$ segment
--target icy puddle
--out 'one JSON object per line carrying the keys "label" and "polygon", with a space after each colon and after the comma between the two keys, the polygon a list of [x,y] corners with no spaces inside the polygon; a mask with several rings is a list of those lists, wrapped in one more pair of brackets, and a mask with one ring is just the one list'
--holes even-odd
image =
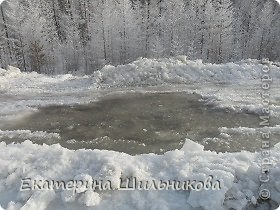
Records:
{"label": "icy puddle", "polygon": [[[12,132],[2,133],[2,139],[8,143],[13,142],[19,142],[28,139],[40,144],[45,143],[49,144],[58,143],[70,149],[79,149],[83,148],[92,149],[102,149],[119,151],[131,154],[151,153],[151,152],[159,154],[167,151],[181,148],[186,138],[194,140],[204,145],[206,149],[225,152],[226,151],[233,152],[243,150],[255,151],[261,148],[260,140],[256,140],[255,135],[251,135],[243,131],[230,130],[230,128],[247,127],[253,128],[258,126],[259,120],[257,116],[250,114],[242,113],[238,114],[227,110],[218,110],[205,105],[198,94],[187,94],[183,92],[179,93],[157,93],[143,94],[137,93],[114,96],[107,96],[99,101],[85,105],[67,106],[53,106],[41,108],[35,113],[1,130],[30,130],[28,131],[20,131],[16,134]],[[229,129],[221,130],[221,126]]]}

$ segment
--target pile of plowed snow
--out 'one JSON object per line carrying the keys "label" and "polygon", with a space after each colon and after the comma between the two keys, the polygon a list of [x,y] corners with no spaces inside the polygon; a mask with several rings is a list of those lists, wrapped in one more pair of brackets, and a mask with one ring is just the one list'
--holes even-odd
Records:
{"label": "pile of plowed snow", "polygon": [[[123,209],[158,209],[186,209],[193,210],[201,208],[206,210],[237,209],[245,209],[251,207],[260,207],[257,209],[272,209],[273,203],[280,202],[280,159],[279,144],[271,151],[271,162],[275,163],[270,170],[270,182],[262,186],[259,180],[261,153],[254,153],[244,152],[232,154],[227,154],[204,151],[203,147],[187,139],[184,147],[180,150],[172,151],[162,155],[153,155],[155,154],[132,156],[122,153],[109,151],[87,150],[70,151],[58,145],[48,146],[41,146],[33,144],[29,141],[19,144],[8,145],[0,143],[0,180],[1,184],[0,193],[0,202],[3,207],[9,209],[39,210],[48,209],[104,209],[108,210]],[[204,190],[198,191],[190,189],[186,190],[144,190],[120,191],[120,178],[133,177],[143,181],[177,180],[184,181],[191,180],[204,181],[211,175],[214,180],[221,180],[221,190]],[[21,181],[24,177],[33,180],[65,181],[72,180],[84,180],[91,183],[95,180],[110,180],[115,190],[93,190],[86,188],[78,188],[75,194],[72,189],[68,191],[56,190],[48,190],[20,191]],[[263,188],[269,189],[272,197],[270,203],[258,204],[259,191]]]}
{"label": "pile of plowed snow", "polygon": [[[237,63],[215,64],[204,63],[200,60],[193,61],[187,60],[187,56],[179,56],[174,58],[158,59],[140,59],[130,64],[124,65],[120,65],[116,67],[112,66],[105,66],[102,70],[95,73],[94,75],[98,83],[110,86],[139,86],[144,85],[173,84],[206,83],[204,82],[224,83],[235,84],[253,82],[254,80],[258,81],[262,76],[264,66],[261,61],[255,60],[245,60]],[[271,76],[275,80],[280,78],[280,68],[270,62],[269,64]]]}
{"label": "pile of plowed snow", "polygon": [[[178,56],[174,58],[158,59],[140,59],[135,61],[130,64],[115,66],[108,65],[99,71],[94,72],[91,76],[74,76],[70,74],[51,76],[44,75],[33,72],[30,73],[22,72],[18,69],[10,66],[7,70],[0,69],[0,91],[4,93],[41,93],[72,92],[93,89],[100,87],[129,87],[153,85],[168,84],[183,84],[211,82],[215,83],[238,84],[242,83],[244,84],[258,82],[262,77],[264,66],[261,61],[255,60],[246,60],[235,63],[215,64],[203,63],[201,60],[189,61],[186,56]],[[271,76],[274,80],[280,79],[280,68],[270,62],[269,65]]]}

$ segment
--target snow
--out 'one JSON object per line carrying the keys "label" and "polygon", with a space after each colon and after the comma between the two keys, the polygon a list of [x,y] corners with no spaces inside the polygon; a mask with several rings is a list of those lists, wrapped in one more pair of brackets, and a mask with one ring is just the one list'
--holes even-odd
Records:
{"label": "snow", "polygon": [[[74,151],[66,149],[57,144],[51,145],[38,145],[33,142],[40,143],[60,138],[59,134],[42,131],[16,130],[14,131],[0,130],[0,139],[19,137],[27,141],[16,144],[0,143],[0,204],[3,209],[43,210],[66,209],[124,209],[151,209],[156,210],[187,209],[191,210],[200,209],[208,210],[247,209],[269,209],[273,202],[280,203],[280,143],[271,148],[271,165],[270,175],[271,181],[265,186],[271,190],[271,203],[256,204],[261,184],[258,177],[261,171],[261,152],[218,153],[205,150],[203,146],[187,139],[182,149],[168,152],[162,155],[149,154],[132,156],[127,154],[112,151],[90,150],[83,149]],[[128,92],[140,92],[183,91],[202,95],[204,102],[218,109],[231,109],[238,112],[251,112],[258,113],[261,107],[260,88],[263,64],[256,60],[247,60],[236,63],[219,64],[205,64],[200,61],[188,61],[184,55],[168,59],[140,59],[130,64],[117,66],[107,66],[90,76],[66,75],[48,76],[35,73],[25,73],[11,66],[6,70],[0,69],[0,126],[5,125],[36,111],[39,106],[57,105],[61,104],[68,105],[95,101],[107,94],[122,94]],[[179,190],[123,191],[119,190],[120,179],[133,176],[140,180],[194,180],[202,181],[206,179],[211,174],[214,180],[221,180],[222,186],[221,190],[189,191]],[[90,182],[94,180],[110,180],[117,189],[104,191],[81,188],[74,195],[72,191],[50,190],[20,191],[21,178],[52,180],[86,180]],[[280,68],[270,63],[271,75],[274,81],[273,88],[271,88],[273,116],[279,116],[280,106],[277,96],[279,90]],[[220,128],[220,132],[226,137],[233,133],[240,132],[254,133],[262,131],[260,128]],[[279,133],[280,129],[279,124],[271,128],[273,132]]]}
{"label": "snow", "polygon": [[[69,74],[65,75],[49,76],[38,74],[34,72],[30,73],[25,73],[14,67],[8,67],[8,70],[0,69],[0,117],[7,122],[14,117],[26,115],[35,110],[39,106],[44,106],[54,104],[70,104],[85,103],[97,100],[103,93],[97,90],[103,89],[108,90],[113,87],[115,93],[117,87],[123,90],[126,86],[130,91],[132,88],[163,85],[170,86],[166,89],[180,89],[179,85],[184,85],[184,91],[193,91],[203,96],[208,103],[218,108],[226,108],[238,111],[259,112],[262,106],[259,97],[263,65],[257,60],[246,60],[235,63],[219,64],[212,64],[204,63],[200,60],[192,61],[187,60],[186,56],[176,56],[178,57],[166,59],[139,59],[130,64],[115,66],[106,66],[101,70],[89,76],[74,76]],[[271,76],[274,81],[271,91],[271,95],[277,96],[280,73],[279,67],[270,63],[270,68]],[[278,101],[272,108],[272,114],[280,113],[280,105]],[[203,83],[208,85],[199,85]],[[250,90],[250,94],[246,93]]]}
{"label": "snow", "polygon": [[250,134],[255,133],[259,133],[264,132],[268,130],[272,132],[274,134],[280,134],[280,126],[278,125],[277,125],[274,127],[257,128],[237,127],[239,128],[229,128],[223,127],[219,129],[220,131],[220,132],[229,134],[234,133],[246,133]]}
{"label": "snow", "polygon": [[[33,210],[49,209],[47,205],[53,205],[53,209],[58,209],[58,205],[70,210],[75,205],[80,204],[79,209],[85,209],[88,205],[97,209],[115,209],[114,203],[118,205],[120,209],[130,209],[135,205],[140,207],[135,209],[150,209],[152,204],[162,200],[161,206],[153,208],[172,209],[184,209],[187,205],[191,210],[201,206],[205,209],[228,209],[235,206],[241,209],[249,204],[253,205],[251,201],[256,199],[260,185],[258,175],[261,169],[259,163],[260,154],[247,152],[237,153],[219,153],[204,151],[202,146],[187,139],[183,149],[169,152],[163,155],[156,155],[152,154],[133,156],[122,153],[109,151],[87,150],[70,151],[58,145],[47,146],[47,145],[40,146],[27,141],[21,144],[13,144],[7,145],[1,142],[0,149],[0,172],[1,183],[0,201],[2,206],[13,205],[23,206],[22,209]],[[92,191],[78,190],[76,195],[71,191],[35,191],[27,196],[19,190],[21,178],[29,177],[33,179],[40,177],[51,180],[90,180],[108,179],[118,184],[120,177],[134,176],[142,180],[180,180],[199,179],[203,180],[210,174],[223,181],[222,189],[217,191],[204,191],[200,192],[192,191],[128,191]],[[272,182],[268,185],[272,191],[273,200],[280,202],[280,184],[279,151],[280,143],[272,151],[272,160],[276,163],[273,167],[271,174]],[[10,191],[17,192],[4,202],[2,195]],[[185,204],[179,207],[176,201],[168,202],[170,196],[178,200],[179,204]],[[135,204],[142,201],[141,205]]]}
{"label": "snow", "polygon": [[15,138],[17,137],[29,139],[34,137],[39,139],[46,138],[60,138],[59,134],[55,133],[49,133],[41,131],[38,131],[32,132],[29,130],[24,130],[8,131],[4,131],[0,130],[0,138]]}
{"label": "snow", "polygon": [[[259,81],[262,75],[262,68],[264,67],[259,60],[245,60],[237,63],[215,64],[204,63],[200,60],[193,61],[187,60],[186,56],[178,56],[174,58],[158,59],[148,59],[142,58],[135,61],[130,64],[115,66],[105,66],[102,70],[94,72],[92,76],[74,76],[70,74],[65,75],[49,76],[38,74],[34,72],[30,73],[25,73],[16,68],[10,66],[7,70],[0,69],[0,90],[2,93],[19,94],[29,93],[30,94],[58,94],[74,92],[80,92],[99,88],[118,87],[132,87],[147,86],[163,84],[177,84],[204,83],[209,82],[213,83],[240,84],[248,84],[248,81],[253,84]],[[280,80],[280,74],[279,67],[270,63],[271,75],[274,80]]]}
{"label": "snow", "polygon": [[81,204],[86,206],[89,207],[98,205],[101,201],[100,195],[97,193],[93,191],[87,191],[80,197],[79,201]]}
{"label": "snow", "polygon": [[[120,65],[116,67],[112,66],[107,66],[94,74],[97,80],[101,85],[105,85],[113,87],[120,86],[158,85],[163,83],[174,84],[187,84],[191,82],[199,82],[232,83],[234,84],[239,83],[247,83],[248,80],[256,80],[261,77],[263,65],[259,61],[253,60],[248,60],[237,63],[229,63],[220,65],[218,64],[205,64],[200,60],[193,61],[187,60],[186,56],[177,56],[176,58],[170,59],[140,59],[128,65]],[[275,80],[280,78],[280,71],[274,71],[278,67],[271,65],[271,72],[273,72],[272,76]]]}

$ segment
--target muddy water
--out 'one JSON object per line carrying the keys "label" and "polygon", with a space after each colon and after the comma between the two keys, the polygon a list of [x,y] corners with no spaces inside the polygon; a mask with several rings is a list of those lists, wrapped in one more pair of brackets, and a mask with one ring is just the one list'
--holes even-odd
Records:
{"label": "muddy water", "polygon": [[[132,154],[149,153],[151,152],[160,154],[167,151],[181,148],[186,137],[205,145],[206,149],[218,151],[238,151],[242,149],[254,150],[249,140],[236,137],[237,140],[228,142],[219,140],[210,142],[204,138],[214,138],[220,136],[219,127],[257,127],[259,123],[258,117],[254,115],[244,113],[238,114],[230,111],[222,110],[217,110],[205,105],[201,100],[200,96],[195,94],[177,93],[164,93],[144,94],[136,93],[116,96],[108,96],[98,102],[91,103],[86,105],[68,106],[53,106],[41,108],[39,111],[25,118],[6,128],[8,130],[18,130],[45,131],[53,133],[59,133],[62,139],[55,139],[43,143],[59,143],[63,146],[72,149],[81,149],[79,148],[113,150]],[[5,141],[15,141],[19,142],[23,140],[17,137],[17,139],[11,138]],[[255,144],[257,149],[260,146]]]}

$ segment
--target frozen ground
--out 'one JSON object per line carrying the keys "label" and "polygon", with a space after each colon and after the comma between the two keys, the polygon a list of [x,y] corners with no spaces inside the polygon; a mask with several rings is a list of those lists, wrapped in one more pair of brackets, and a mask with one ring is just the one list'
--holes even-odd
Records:
{"label": "frozen ground", "polygon": [[[112,151],[96,150],[82,150],[72,151],[57,145],[37,145],[27,141],[33,138],[44,139],[59,138],[58,134],[41,131],[32,132],[27,130],[0,130],[0,138],[20,135],[27,140],[20,144],[6,144],[2,142],[0,146],[0,205],[5,209],[51,210],[62,209],[140,209],[175,209],[218,209],[274,209],[280,201],[280,145],[278,144],[272,148],[270,157],[273,164],[269,173],[271,180],[267,185],[271,192],[272,198],[269,202],[259,202],[258,193],[261,186],[258,177],[261,171],[261,152],[220,153],[205,151],[203,147],[187,139],[182,150],[174,150],[161,155],[152,154],[131,156],[127,154]],[[204,64],[200,61],[187,61],[184,55],[176,58],[155,60],[141,59],[130,64],[116,67],[108,66],[93,75],[85,76],[62,75],[53,77],[32,73],[23,73],[16,69],[11,67],[7,70],[0,70],[0,129],[37,111],[39,106],[83,104],[98,100],[106,95],[139,92],[178,92],[196,93],[202,96],[204,103],[215,109],[230,110],[236,112],[259,114],[262,107],[261,94],[261,81],[263,65],[259,61],[251,60],[220,65]],[[222,180],[222,189],[218,191],[138,191],[82,191],[74,196],[66,191],[41,191],[19,192],[20,180],[25,177],[55,180],[88,179],[110,179],[118,186],[119,177],[134,176],[142,180],[204,180],[208,175],[213,175],[215,179]],[[279,134],[280,127],[277,120],[280,114],[280,102],[279,91],[280,67],[270,64],[271,77],[274,79],[273,86],[270,90],[271,100],[271,114],[274,124],[270,128],[273,133]],[[261,129],[250,127],[220,128],[221,139],[204,139],[210,143],[216,141],[225,141],[238,133],[246,135],[256,135]]]}

